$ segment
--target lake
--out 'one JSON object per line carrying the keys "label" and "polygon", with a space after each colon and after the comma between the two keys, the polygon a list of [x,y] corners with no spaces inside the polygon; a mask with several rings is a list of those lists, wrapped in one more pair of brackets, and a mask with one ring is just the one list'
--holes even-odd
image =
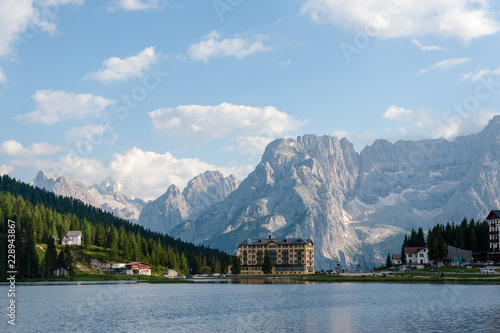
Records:
{"label": "lake", "polygon": [[500,332],[500,286],[476,285],[337,283],[283,283],[261,284],[254,280],[249,280],[253,284],[241,283],[146,284],[111,284],[49,285],[45,284],[27,285],[18,284],[16,293],[17,315],[15,328],[6,324],[7,289],[4,285],[0,287],[3,315],[2,332],[247,332],[428,332]]}

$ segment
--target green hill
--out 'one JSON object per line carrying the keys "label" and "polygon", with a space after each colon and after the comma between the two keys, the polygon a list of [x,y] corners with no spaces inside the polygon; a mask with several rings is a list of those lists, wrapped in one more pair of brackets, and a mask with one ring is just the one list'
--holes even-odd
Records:
{"label": "green hill", "polygon": [[[61,250],[60,241],[68,230],[79,230],[83,233],[82,246],[72,247],[72,251],[80,260],[92,258],[113,262],[142,261],[152,265],[153,271],[158,271],[167,268],[172,268],[184,274],[210,271],[215,272],[224,272],[230,257],[227,253],[201,246],[197,246],[144,228],[75,199],[58,196],[48,191],[31,186],[5,175],[0,178],[0,268],[0,278],[5,281],[8,261],[7,255],[15,253],[17,277],[21,279],[36,278],[44,275],[44,263],[45,250],[52,237],[56,238],[56,247]],[[15,221],[15,241],[7,236],[9,232],[8,220]]]}

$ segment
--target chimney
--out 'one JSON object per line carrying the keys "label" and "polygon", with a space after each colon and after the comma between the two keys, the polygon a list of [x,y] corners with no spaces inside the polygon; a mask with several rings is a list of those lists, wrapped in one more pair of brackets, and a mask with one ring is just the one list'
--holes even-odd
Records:
{"label": "chimney", "polygon": [[269,235],[269,239],[273,238],[272,237],[272,235]]}

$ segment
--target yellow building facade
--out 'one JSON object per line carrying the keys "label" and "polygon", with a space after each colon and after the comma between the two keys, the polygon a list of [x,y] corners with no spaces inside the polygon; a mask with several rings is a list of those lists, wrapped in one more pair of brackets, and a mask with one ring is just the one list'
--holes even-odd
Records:
{"label": "yellow building facade", "polygon": [[239,244],[237,255],[240,259],[241,265],[241,275],[263,275],[263,265],[265,253],[269,253],[273,266],[272,274],[280,275],[293,274],[303,274],[314,273],[314,244],[311,239],[297,238],[272,238],[270,235],[269,238],[259,239],[247,239]]}

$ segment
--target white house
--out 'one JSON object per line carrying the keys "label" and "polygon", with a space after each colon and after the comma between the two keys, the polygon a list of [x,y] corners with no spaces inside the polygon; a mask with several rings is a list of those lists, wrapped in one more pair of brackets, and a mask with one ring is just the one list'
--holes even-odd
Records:
{"label": "white house", "polygon": [[82,235],[81,231],[68,231],[64,236],[64,237],[62,241],[62,245],[81,245]]}
{"label": "white house", "polygon": [[406,264],[425,264],[429,263],[428,256],[428,249],[424,247],[404,247],[404,251],[406,260]]}
{"label": "white house", "polygon": [[394,265],[398,265],[402,264],[401,255],[402,254],[392,254],[392,262]]}

